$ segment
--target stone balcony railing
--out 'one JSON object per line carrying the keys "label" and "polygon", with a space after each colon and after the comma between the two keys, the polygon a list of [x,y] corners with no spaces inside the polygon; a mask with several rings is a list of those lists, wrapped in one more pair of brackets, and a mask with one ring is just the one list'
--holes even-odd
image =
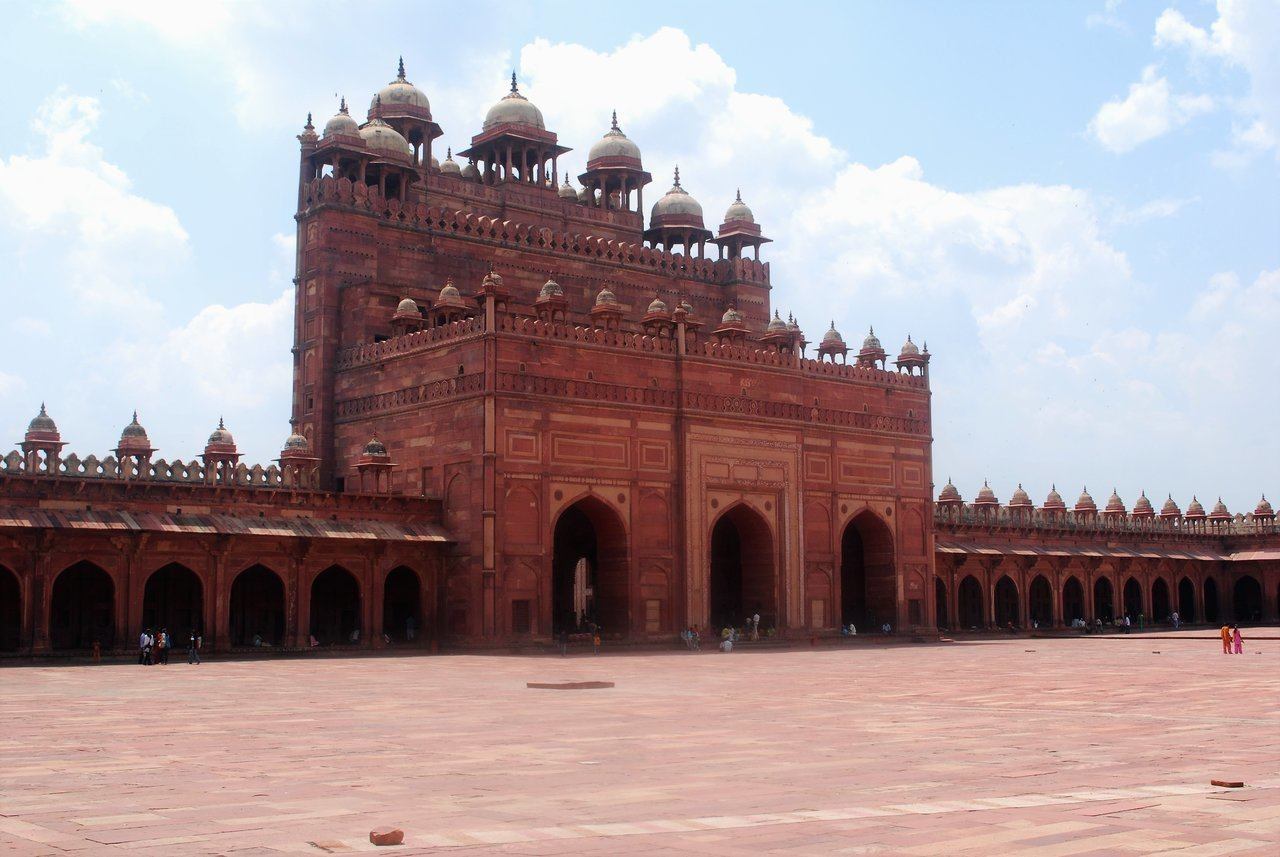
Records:
{"label": "stone balcony railing", "polygon": [[1072,510],[1048,511],[1036,508],[1010,508],[1006,506],[977,506],[970,504],[947,506],[935,505],[935,524],[941,529],[959,530],[968,528],[1034,531],[1079,532],[1156,537],[1217,537],[1280,534],[1280,526],[1274,518],[1255,517],[1251,514],[1237,514],[1228,519],[1155,517],[1145,518],[1128,515],[1103,515],[1096,512],[1078,513]]}
{"label": "stone balcony railing", "polygon": [[54,461],[33,457],[29,460],[16,450],[0,460],[0,476],[40,476],[108,480],[128,480],[161,483],[216,484],[265,489],[306,488],[287,471],[275,465],[268,466],[239,464],[230,467],[208,466],[199,461],[161,460],[139,462],[132,458],[118,459],[110,455],[101,459],[91,454],[82,459],[73,453]]}

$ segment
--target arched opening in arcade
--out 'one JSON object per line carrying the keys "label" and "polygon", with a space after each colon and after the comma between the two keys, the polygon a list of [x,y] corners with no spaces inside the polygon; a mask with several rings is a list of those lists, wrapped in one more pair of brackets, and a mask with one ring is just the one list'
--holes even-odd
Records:
{"label": "arched opening in arcade", "polygon": [[1019,598],[1016,583],[1006,574],[997,581],[995,589],[995,601],[994,608],[996,625],[1002,628],[1019,626],[1021,622],[1019,607]]}
{"label": "arched opening in arcade", "polygon": [[1052,589],[1047,579],[1041,575],[1037,575],[1032,581],[1029,588],[1028,605],[1028,619],[1038,627],[1051,627],[1053,607],[1052,600]]}
{"label": "arched opening in arcade", "polygon": [[1128,616],[1135,627],[1138,623],[1139,617],[1144,612],[1141,586],[1136,579],[1131,577],[1126,580],[1123,590],[1124,614]]}
{"label": "arched opening in arcade", "polygon": [[857,627],[878,628],[885,623],[895,623],[896,583],[894,570],[893,537],[887,525],[872,512],[863,510],[845,526],[841,541],[840,575],[842,624],[854,623]]}
{"label": "arched opening in arcade", "polygon": [[231,641],[232,646],[283,646],[285,631],[285,593],[283,581],[276,573],[264,565],[256,564],[242,571],[234,580],[231,591],[229,616]]}
{"label": "arched opening in arcade", "polygon": [[333,565],[321,572],[312,582],[309,619],[309,633],[322,645],[359,643],[361,628],[361,595],[358,581],[352,573],[340,565]]}
{"label": "arched opening in arcade", "polygon": [[985,627],[985,621],[984,600],[981,585],[974,576],[968,575],[961,582],[957,591],[957,620],[959,628],[977,630]]}
{"label": "arched opening in arcade", "polygon": [[949,627],[947,592],[946,586],[940,578],[935,577],[935,619],[937,628],[945,628]]}
{"label": "arched opening in arcade", "polygon": [[713,628],[729,626],[742,627],[747,617],[759,612],[762,628],[777,626],[774,565],[774,550],[772,533],[766,520],[746,505],[740,504],[725,512],[716,522],[711,533],[709,604],[709,619]]}
{"label": "arched opening in arcade", "polygon": [[1196,621],[1197,612],[1195,604],[1195,586],[1189,578],[1183,576],[1178,585],[1178,606],[1179,618],[1182,623],[1192,623]]}
{"label": "arched opening in arcade", "polygon": [[553,532],[552,581],[552,610],[551,625],[553,634],[595,630],[611,637],[624,637],[629,631],[629,573],[626,529],[617,512],[599,498],[587,496],[566,508],[558,517]]}
{"label": "arched opening in arcade", "polygon": [[1172,611],[1169,586],[1163,578],[1157,578],[1152,585],[1151,599],[1152,609],[1152,622],[1157,623],[1163,623],[1170,619]]}
{"label": "arched opening in arcade", "polygon": [[170,563],[155,571],[147,580],[144,591],[142,619],[142,626],[157,632],[166,629],[174,646],[180,647],[185,644],[191,633],[203,634],[202,611],[203,607],[202,586],[200,579],[192,570],[178,563]]}
{"label": "arched opening in arcade", "polygon": [[1234,621],[1239,622],[1257,623],[1261,621],[1263,610],[1263,593],[1261,585],[1257,579],[1249,575],[1244,575],[1237,579],[1233,588],[1233,613]]}
{"label": "arched opening in arcade", "polygon": [[51,648],[62,650],[90,649],[97,642],[103,650],[110,649],[114,644],[114,620],[115,588],[111,576],[100,567],[90,562],[83,561],[70,566],[58,575],[53,585],[49,626]]}
{"label": "arched opening in arcade", "polygon": [[416,572],[405,566],[399,566],[388,573],[384,583],[382,626],[383,633],[396,642],[415,643],[424,638],[421,604],[421,582]]}
{"label": "arched opening in arcade", "polygon": [[0,566],[0,651],[15,651],[20,647],[21,637],[21,589],[16,575],[8,567]]}
{"label": "arched opening in arcade", "polygon": [[1083,586],[1077,578],[1073,576],[1067,579],[1063,587],[1063,619],[1066,624],[1070,625],[1073,621],[1085,619],[1085,594]]}
{"label": "arched opening in arcade", "polygon": [[1204,608],[1203,613],[1206,623],[1215,624],[1219,621],[1219,597],[1217,584],[1214,578],[1209,577],[1204,580],[1203,587]]}
{"label": "arched opening in arcade", "polygon": [[1113,587],[1109,578],[1101,577],[1094,582],[1094,616],[1106,622],[1112,621],[1115,616]]}

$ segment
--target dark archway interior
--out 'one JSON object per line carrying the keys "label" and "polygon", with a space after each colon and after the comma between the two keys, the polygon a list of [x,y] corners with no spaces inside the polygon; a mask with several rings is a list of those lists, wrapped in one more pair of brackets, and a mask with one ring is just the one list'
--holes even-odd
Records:
{"label": "dark archway interior", "polygon": [[1096,580],[1094,586],[1094,617],[1103,620],[1104,622],[1113,620],[1115,615],[1112,584],[1108,578],[1103,577]]}
{"label": "dark archway interior", "polygon": [[259,636],[266,645],[277,646],[283,644],[285,629],[285,598],[283,582],[273,571],[263,565],[254,565],[237,576],[232,586],[230,602],[230,624],[231,644],[238,646],[252,645],[255,636]]}
{"label": "dark archway interior", "polygon": [[1075,620],[1085,618],[1085,595],[1083,587],[1079,580],[1074,577],[1069,577],[1064,585],[1063,590],[1063,619],[1068,624]]}
{"label": "dark archway interior", "polygon": [[1157,578],[1152,585],[1152,622],[1164,622],[1170,619],[1172,611],[1169,588],[1167,583],[1161,578]]}
{"label": "dark archway interior", "polygon": [[940,578],[935,578],[935,620],[938,628],[944,628],[949,627],[949,622],[947,596],[946,586]]}
{"label": "dark archway interior", "polygon": [[997,626],[1004,627],[1011,625],[1016,626],[1020,625],[1020,617],[1017,587],[1009,576],[1002,576],[997,582],[995,590],[995,618]]}
{"label": "dark archway interior", "polygon": [[843,624],[853,623],[857,626],[874,629],[886,622],[895,623],[896,587],[892,533],[882,521],[869,512],[863,512],[851,520],[844,529],[841,542],[841,611]]}
{"label": "dark archway interior", "polygon": [[423,639],[423,631],[421,609],[421,589],[418,575],[411,569],[401,566],[390,571],[385,579],[382,624],[383,632],[396,641],[410,642],[410,628],[412,628],[414,641]]}
{"label": "dark archway interior", "polygon": [[629,582],[627,548],[625,529],[617,514],[600,500],[588,496],[568,508],[558,517],[553,536],[552,633],[585,631],[594,626],[603,634],[613,637],[625,636],[629,630]]}
{"label": "dark archway interior", "polygon": [[192,632],[202,633],[202,587],[198,576],[187,567],[176,563],[171,563],[154,572],[147,580],[144,592],[142,626],[156,631],[167,630],[174,645],[179,647],[185,643]]}
{"label": "dark archway interior", "polygon": [[79,562],[65,570],[55,580],[52,593],[50,624],[50,644],[55,649],[89,649],[96,641],[104,650],[114,646],[114,585],[109,575],[101,568],[91,562]]}
{"label": "dark archway interior", "polygon": [[1051,586],[1046,578],[1038,575],[1031,582],[1029,592],[1029,609],[1028,616],[1042,627],[1051,625],[1053,607]]}
{"label": "dark archway interior", "polygon": [[1189,578],[1183,577],[1178,585],[1179,620],[1184,623],[1192,623],[1196,621],[1197,612],[1195,608],[1195,592],[1193,583]]}
{"label": "dark archway interior", "polygon": [[759,612],[762,628],[777,627],[773,542],[767,522],[750,508],[740,504],[723,515],[715,524],[711,537],[710,600],[709,618],[714,629],[726,626],[742,627],[747,617]]}
{"label": "dark archway interior", "polygon": [[1219,605],[1218,590],[1216,582],[1213,578],[1206,578],[1203,584],[1204,612],[1205,622],[1212,624],[1216,624],[1219,620]]}
{"label": "dark archway interior", "polygon": [[344,644],[352,641],[350,636],[361,629],[360,615],[361,601],[358,582],[352,574],[344,568],[334,565],[320,573],[312,583],[310,609],[310,633],[322,645]]}
{"label": "dark archway interior", "polygon": [[17,577],[6,567],[0,565],[0,651],[14,651],[20,647],[21,621],[21,593]]}
{"label": "dark archway interior", "polygon": [[1257,579],[1249,575],[1245,575],[1236,580],[1233,589],[1233,616],[1236,623],[1243,622],[1256,623],[1261,621],[1263,610],[1263,593],[1261,585]]}
{"label": "dark archway interior", "polygon": [[1139,616],[1143,611],[1141,586],[1135,578],[1129,578],[1124,585],[1123,593],[1125,614],[1129,616],[1132,623],[1137,624]]}
{"label": "dark archway interior", "polygon": [[961,583],[957,593],[957,601],[958,623],[959,627],[968,629],[981,628],[985,627],[985,616],[981,586],[971,574],[965,577]]}

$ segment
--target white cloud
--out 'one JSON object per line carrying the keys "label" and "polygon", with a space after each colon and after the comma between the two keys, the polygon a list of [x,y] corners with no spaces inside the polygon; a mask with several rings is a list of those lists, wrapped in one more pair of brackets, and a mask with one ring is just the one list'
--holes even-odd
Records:
{"label": "white cloud", "polygon": [[1198,197],[1186,198],[1158,197],[1135,207],[1117,207],[1111,218],[1111,222],[1116,225],[1136,225],[1155,220],[1171,218],[1175,216],[1188,206],[1193,205],[1199,201]]}
{"label": "white cloud", "polygon": [[1118,14],[1121,0],[1105,0],[1102,10],[1090,13],[1086,18],[1086,25],[1090,28],[1107,27],[1122,32],[1128,32],[1128,26]]}
{"label": "white cloud", "polygon": [[1214,106],[1212,98],[1206,95],[1174,94],[1167,79],[1159,74],[1155,66],[1149,66],[1144,69],[1140,81],[1131,84],[1126,97],[1105,103],[1090,122],[1088,131],[1104,147],[1116,153],[1124,153],[1184,125],[1194,117],[1211,111]]}

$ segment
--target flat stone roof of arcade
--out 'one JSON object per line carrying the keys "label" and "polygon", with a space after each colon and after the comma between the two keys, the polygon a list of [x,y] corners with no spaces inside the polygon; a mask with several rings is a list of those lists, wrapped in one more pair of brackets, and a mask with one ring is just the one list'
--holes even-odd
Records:
{"label": "flat stone roof of arcade", "polygon": [[[623,853],[1096,855],[1120,853],[1273,854],[1280,837],[1280,640],[1246,641],[1247,655],[1225,657],[1217,640],[1134,635],[1126,637],[984,641],[934,645],[898,644],[760,652],[505,657],[479,656],[330,658],[208,662],[190,668],[177,651],[170,666],[23,666],[0,669],[0,852],[23,854],[327,854],[374,850],[367,834],[382,824],[403,828],[406,844],[386,853],[615,854]],[[526,682],[614,681],[608,690],[535,690]],[[1242,780],[1242,789],[1214,787],[1211,779]]]}

